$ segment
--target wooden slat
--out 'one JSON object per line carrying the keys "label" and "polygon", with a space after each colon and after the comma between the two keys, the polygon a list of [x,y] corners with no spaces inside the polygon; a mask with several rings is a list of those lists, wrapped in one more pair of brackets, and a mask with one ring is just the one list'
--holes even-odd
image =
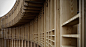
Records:
{"label": "wooden slat", "polygon": [[25,0],[25,2],[32,3],[43,3],[45,1],[43,0]]}
{"label": "wooden slat", "polygon": [[81,14],[78,14],[76,15],[67,21],[62,24],[61,26],[72,25],[78,24],[79,22],[79,15]]}
{"label": "wooden slat", "polygon": [[76,47],[74,46],[61,46],[64,47]]}
{"label": "wooden slat", "polygon": [[65,34],[67,35],[62,35],[62,37],[70,37],[75,38],[79,38],[79,35],[77,34]]}

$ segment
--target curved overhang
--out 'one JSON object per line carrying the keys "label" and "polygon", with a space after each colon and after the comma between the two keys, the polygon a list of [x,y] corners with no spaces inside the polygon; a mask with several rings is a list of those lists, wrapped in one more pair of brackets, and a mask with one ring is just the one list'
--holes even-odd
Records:
{"label": "curved overhang", "polygon": [[15,4],[10,11],[1,18],[1,28],[13,27],[22,25],[27,23],[34,19],[37,15],[38,17],[38,15],[44,4],[44,0],[16,0],[16,3]]}

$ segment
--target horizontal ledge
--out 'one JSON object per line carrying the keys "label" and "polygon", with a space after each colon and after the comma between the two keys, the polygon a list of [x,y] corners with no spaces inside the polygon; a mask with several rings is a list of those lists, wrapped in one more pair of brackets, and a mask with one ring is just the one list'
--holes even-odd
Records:
{"label": "horizontal ledge", "polygon": [[77,34],[65,34],[67,35],[62,35],[62,37],[69,37],[78,38],[80,36]]}
{"label": "horizontal ledge", "polygon": [[24,2],[33,3],[42,3],[44,2],[36,1],[27,1],[27,0]]}
{"label": "horizontal ledge", "polygon": [[48,35],[51,36],[56,36],[54,35]]}
{"label": "horizontal ledge", "polygon": [[79,15],[81,14],[78,14],[76,15],[67,21],[62,24],[61,26],[72,25],[78,24],[79,22]]}
{"label": "horizontal ledge", "polygon": [[31,7],[38,8],[42,8],[42,6],[36,6],[28,5],[24,5],[24,7]]}
{"label": "horizontal ledge", "polygon": [[64,47],[77,47],[75,46],[61,46]]}

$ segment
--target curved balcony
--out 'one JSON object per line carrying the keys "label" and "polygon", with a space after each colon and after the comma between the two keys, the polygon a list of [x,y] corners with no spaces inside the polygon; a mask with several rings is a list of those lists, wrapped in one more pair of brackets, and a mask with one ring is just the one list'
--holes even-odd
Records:
{"label": "curved balcony", "polygon": [[17,0],[14,6],[11,10],[11,11],[6,14],[6,15],[1,18],[1,28],[5,28],[19,26],[29,22],[33,19],[38,15],[40,11],[43,6],[44,0]]}

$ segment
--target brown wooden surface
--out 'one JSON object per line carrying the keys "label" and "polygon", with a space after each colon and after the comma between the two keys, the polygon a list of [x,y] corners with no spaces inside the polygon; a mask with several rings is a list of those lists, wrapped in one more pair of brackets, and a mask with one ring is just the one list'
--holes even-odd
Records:
{"label": "brown wooden surface", "polygon": [[[84,0],[79,0],[79,1],[83,1],[82,5],[81,6],[81,2],[79,2],[76,0],[44,0],[46,1],[42,0],[17,0],[17,1],[14,7],[9,13],[1,18],[1,24],[0,39],[0,46],[3,47],[7,47],[5,46],[10,47],[40,47],[38,46],[43,47],[82,47],[80,46],[85,47],[85,31],[84,33],[85,29],[85,17],[84,19],[85,15],[85,11],[84,8],[85,8],[85,4]],[[79,11],[79,12],[77,16],[77,11]],[[12,10],[15,10],[14,13]],[[13,12],[13,14],[9,14],[11,13]],[[79,4],[79,8],[78,6]],[[82,7],[83,5],[84,7]],[[82,34],[82,38],[81,36]],[[84,13],[81,13],[82,12]],[[7,28],[8,27],[10,28]],[[2,38],[4,39],[1,39]]]}

